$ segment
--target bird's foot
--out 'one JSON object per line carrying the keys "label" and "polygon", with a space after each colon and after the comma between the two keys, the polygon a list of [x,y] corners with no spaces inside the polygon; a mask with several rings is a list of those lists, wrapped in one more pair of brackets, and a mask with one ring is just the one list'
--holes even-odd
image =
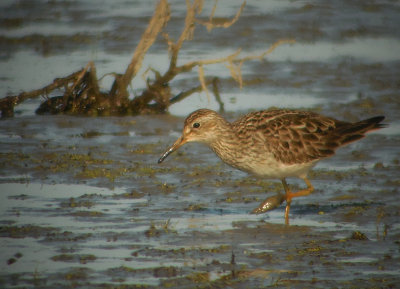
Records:
{"label": "bird's foot", "polygon": [[259,206],[251,211],[251,214],[260,214],[274,209],[281,205],[285,199],[285,195],[278,193],[279,194],[269,197],[262,202]]}

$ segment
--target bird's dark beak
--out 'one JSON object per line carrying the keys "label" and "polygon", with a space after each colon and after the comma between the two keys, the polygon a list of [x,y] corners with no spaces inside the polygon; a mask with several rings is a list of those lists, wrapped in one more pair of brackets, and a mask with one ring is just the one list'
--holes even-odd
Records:
{"label": "bird's dark beak", "polygon": [[158,161],[158,163],[159,163],[163,162],[165,158],[180,147],[187,142],[182,136],[181,137],[177,139],[175,143],[169,148],[168,148],[160,158]]}

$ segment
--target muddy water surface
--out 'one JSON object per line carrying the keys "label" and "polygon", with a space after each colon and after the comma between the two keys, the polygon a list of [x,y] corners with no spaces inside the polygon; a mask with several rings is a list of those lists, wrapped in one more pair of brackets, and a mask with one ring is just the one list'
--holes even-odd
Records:
{"label": "muddy water surface", "polygon": [[[380,114],[386,115],[389,127],[371,134],[365,139],[339,150],[334,157],[320,162],[310,176],[316,190],[311,196],[293,200],[290,226],[284,226],[284,206],[257,217],[248,213],[264,199],[282,190],[279,181],[254,178],[224,165],[207,147],[188,143],[159,166],[158,157],[181,133],[183,116],[200,107],[218,108],[218,104],[204,94],[194,95],[171,108],[171,115],[153,116],[89,118],[66,116],[35,116],[36,100],[18,106],[16,118],[0,121],[0,288],[338,288],[395,288],[400,282],[400,208],[399,194],[400,130],[399,58],[398,5],[392,2],[350,4],[346,1],[334,7],[327,1],[271,1],[265,6],[258,2],[248,4],[239,23],[230,30],[208,32],[201,28],[182,54],[181,62],[190,61],[193,57],[212,58],[235,51],[237,47],[243,47],[245,53],[258,53],[280,38],[295,37],[297,44],[282,47],[270,55],[269,61],[249,63],[243,67],[244,88],[240,90],[229,78],[229,72],[223,67],[208,67],[207,74],[221,77],[221,95],[227,111],[224,115],[231,120],[248,111],[272,106],[309,109],[341,119],[353,121]],[[95,60],[99,75],[112,71],[123,72],[137,40],[144,28],[152,11],[142,2],[117,1],[94,5],[89,0],[70,5],[66,2],[4,2],[2,12],[1,44],[2,48],[0,88],[3,95],[40,87],[53,79],[79,69],[90,60]],[[145,63],[161,69],[169,62],[161,40],[152,49]],[[172,14],[170,33],[179,32],[185,6],[171,3],[177,7]],[[170,85],[176,93],[198,81],[194,73],[183,76]],[[240,4],[220,2],[228,8],[220,12],[222,17],[231,16]],[[289,184],[295,189],[305,186],[300,180],[290,179]],[[133,94],[145,85],[135,79]],[[111,82],[105,77],[104,88]],[[210,11],[213,5],[206,5],[205,10]]]}
{"label": "muddy water surface", "polygon": [[[47,117],[32,116],[2,121],[1,240],[1,282],[6,286],[25,287],[112,287],[127,284],[170,287],[216,286],[272,286],[307,287],[316,284],[323,286],[340,286],[365,282],[365,286],[384,284],[390,286],[399,277],[399,242],[398,163],[395,157],[382,162],[380,155],[393,151],[397,136],[373,134],[359,144],[339,151],[338,156],[322,163],[311,175],[317,191],[311,196],[294,201],[291,227],[284,226],[283,206],[262,216],[249,215],[250,211],[268,194],[273,194],[282,189],[279,182],[255,179],[221,164],[208,149],[199,145],[190,145],[173,155],[162,165],[155,164],[161,151],[176,138],[182,119],[169,116],[155,116],[90,119],[63,116]],[[295,186],[304,185],[293,180]],[[389,143],[382,145],[382,138]]]}

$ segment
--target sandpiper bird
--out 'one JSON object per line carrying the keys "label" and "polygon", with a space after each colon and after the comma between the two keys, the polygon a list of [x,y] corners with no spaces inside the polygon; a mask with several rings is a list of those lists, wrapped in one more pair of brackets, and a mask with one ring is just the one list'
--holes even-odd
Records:
{"label": "sandpiper bird", "polygon": [[[185,121],[182,135],[161,157],[158,161],[159,164],[170,154],[187,142],[198,142],[207,144],[225,163],[238,169],[261,177],[281,179],[286,195],[280,194],[268,198],[251,212],[257,214],[266,212],[278,206],[285,200],[286,204],[285,215],[285,223],[289,225],[289,212],[292,198],[309,195],[314,189],[307,177],[309,171],[322,159],[334,155],[335,149],[364,137],[367,132],[384,127],[383,120],[385,116],[378,116],[353,123],[341,121],[312,112],[293,110],[276,109],[248,113],[231,124],[215,111],[207,109],[200,109],[190,114]],[[295,177],[303,179],[308,188],[292,193],[286,181],[287,177]]]}

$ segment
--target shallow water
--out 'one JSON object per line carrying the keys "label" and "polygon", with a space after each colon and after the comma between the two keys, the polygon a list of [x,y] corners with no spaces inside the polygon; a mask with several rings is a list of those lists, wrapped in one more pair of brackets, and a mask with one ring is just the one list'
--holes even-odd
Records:
{"label": "shallow water", "polygon": [[[222,164],[208,148],[198,144],[187,144],[160,165],[156,164],[160,154],[179,137],[185,115],[200,107],[218,109],[218,103],[204,94],[195,94],[170,108],[170,115],[91,118],[64,116],[35,116],[36,99],[17,106],[16,118],[0,120],[0,288],[122,288],[146,285],[150,288],[251,288],[286,287],[292,288],[373,287],[395,288],[400,280],[399,164],[400,150],[399,39],[399,4],[389,1],[367,4],[344,1],[335,6],[328,1],[260,1],[248,3],[239,22],[228,30],[217,29],[210,33],[198,27],[194,39],[182,52],[181,62],[224,56],[243,46],[243,55],[258,53],[280,38],[296,38],[296,44],[278,47],[264,62],[249,62],[242,67],[245,86],[241,89],[229,79],[229,71],[222,66],[207,67],[206,74],[221,78],[221,95],[226,111],[225,115],[230,121],[247,111],[274,106],[309,109],[341,119],[352,121],[383,114],[389,127],[370,134],[365,139],[339,150],[334,157],[320,162],[310,175],[315,191],[311,196],[295,199],[292,205],[290,226],[284,226],[284,206],[257,217],[248,213],[264,199],[282,190],[279,181],[257,179]],[[103,1],[98,5],[86,0],[71,4],[63,2],[2,1],[1,20],[0,94],[4,95],[42,87],[57,77],[64,76],[83,67],[90,60],[95,61],[99,76],[112,71],[123,72],[152,11],[143,1]],[[161,39],[150,51],[143,68],[149,65],[162,70],[169,62]],[[185,6],[173,1],[170,34],[179,32]],[[177,78],[170,86],[176,93],[197,83],[197,72]],[[219,15],[225,17],[234,14],[240,2],[220,2]],[[145,86],[139,76],[133,83],[133,94]],[[305,186],[300,180],[290,179],[288,183],[296,189]],[[105,90],[113,80],[107,76],[102,83]],[[206,2],[205,13],[211,11],[212,3]]]}

